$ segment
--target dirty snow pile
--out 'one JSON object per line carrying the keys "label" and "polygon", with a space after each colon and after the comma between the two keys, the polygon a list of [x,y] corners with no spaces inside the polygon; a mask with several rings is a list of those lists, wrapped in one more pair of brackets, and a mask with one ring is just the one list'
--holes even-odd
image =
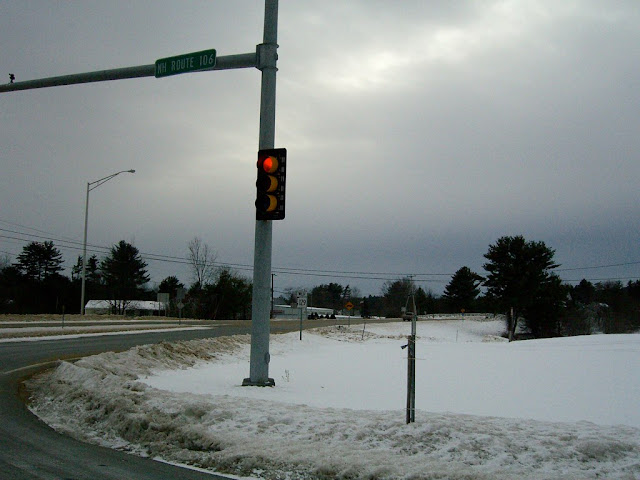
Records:
{"label": "dirty snow pile", "polygon": [[343,326],[304,331],[302,341],[297,333],[272,336],[270,374],[277,382],[274,388],[240,387],[249,370],[249,336],[241,336],[137,347],[119,354],[107,353],[60,365],[55,371],[31,381],[33,411],[54,428],[79,438],[131,452],[247,478],[288,479],[639,479],[640,471],[640,335],[600,335],[507,343],[501,339],[502,321],[419,321],[417,344],[416,423],[405,425],[406,379],[406,337],[410,329],[409,323]]}

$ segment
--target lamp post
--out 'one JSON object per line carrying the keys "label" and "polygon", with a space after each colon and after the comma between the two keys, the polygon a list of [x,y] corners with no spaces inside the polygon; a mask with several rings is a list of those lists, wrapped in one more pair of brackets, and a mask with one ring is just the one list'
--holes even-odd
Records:
{"label": "lamp post", "polygon": [[135,170],[131,169],[132,170],[126,170],[120,171],[95,181],[87,183],[86,197],[85,212],[84,233],[82,265],[81,296],[81,310],[80,308],[81,315],[85,315],[85,294],[86,272],[87,260],[86,256],[87,244],[88,218],[89,196],[89,192],[100,186],[109,180],[122,173],[135,173]]}

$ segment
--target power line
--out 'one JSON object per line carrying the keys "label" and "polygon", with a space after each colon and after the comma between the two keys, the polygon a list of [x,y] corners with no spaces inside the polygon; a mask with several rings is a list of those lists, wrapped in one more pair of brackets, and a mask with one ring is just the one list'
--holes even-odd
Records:
{"label": "power line", "polygon": [[[8,221],[6,220],[0,219],[0,223],[4,223],[15,227],[19,227],[24,229],[31,230],[35,231],[39,233],[43,233],[49,235],[49,236],[53,235],[49,232],[32,227],[27,226],[13,222]],[[76,242],[78,240],[68,237],[66,237],[66,240],[68,240],[72,242]],[[65,237],[60,237],[64,239]]]}
{"label": "power line", "polygon": [[[319,273],[319,270],[310,270],[300,269],[294,272],[290,271],[283,271],[277,267],[273,267],[273,272],[278,274],[287,275],[336,278],[374,280],[383,280],[387,281],[399,278],[407,277],[410,274],[388,273],[386,277],[372,276],[373,275],[382,275],[373,273],[368,276],[364,271],[360,275],[348,273],[350,272],[327,271],[329,273]],[[418,279],[415,281],[424,282],[443,282],[446,280],[434,279]],[[423,274],[426,275],[448,275],[446,274]]]}
{"label": "power line", "polygon": [[623,277],[615,278],[611,277],[603,278],[592,278],[586,279],[586,278],[578,280],[576,279],[563,279],[564,282],[569,283],[578,283],[582,281],[582,280],[586,280],[590,282],[600,282],[613,281],[636,280],[640,280],[640,276],[632,276],[630,277]]}
{"label": "power line", "polygon": [[640,264],[640,261],[632,261],[634,262],[629,262],[613,264],[593,266],[582,267],[555,269],[555,271],[574,271],[578,270],[597,269],[603,268],[616,267],[634,265]]}
{"label": "power line", "polygon": [[[452,277],[454,273],[415,273],[350,271],[311,269],[288,267],[276,267],[272,268],[276,274],[313,277],[387,281],[395,279],[413,276],[417,282],[431,282],[442,283],[446,280],[432,277]],[[55,241],[61,244],[60,248],[75,250],[82,250],[82,242],[63,237],[59,237],[45,231],[4,220],[0,220],[3,223],[38,232],[38,234],[13,230],[0,227],[0,231],[14,235],[4,235],[0,234],[0,238],[4,238],[23,242],[30,241],[34,238]],[[146,252],[139,252],[142,258],[148,261],[162,262],[185,265],[190,265],[194,262],[189,258]],[[613,264],[566,268],[558,268],[554,271],[561,272],[628,266],[640,264],[640,260]],[[219,262],[213,262],[214,266],[232,268],[243,271],[253,271],[253,265],[239,263]],[[93,244],[87,244],[88,252],[101,254],[108,253],[112,248]],[[626,278],[587,279],[591,281],[620,280],[635,279],[639,277],[624,277]],[[578,282],[581,280],[563,280],[567,282]],[[5,252],[16,257],[16,254]]]}
{"label": "power line", "polygon": [[335,273],[340,274],[370,275],[374,275],[399,276],[449,276],[454,275],[451,273],[426,273],[422,274],[416,273],[409,273],[387,272],[369,272],[347,271],[325,270],[307,269],[295,268],[283,267],[278,268],[283,271],[299,272],[297,271],[308,272]]}
{"label": "power line", "polygon": [[[396,272],[366,272],[308,269],[288,267],[273,267],[274,273],[311,276],[377,280],[388,280],[409,275]],[[58,238],[51,234],[46,235],[41,235],[0,228],[0,231],[22,236],[28,238],[23,238],[5,235],[0,234],[0,238],[8,238],[23,241],[27,241],[31,238],[53,240],[62,243],[61,248],[78,249],[82,247],[82,242]],[[185,257],[181,257],[145,252],[140,252],[140,255],[146,260],[190,265],[193,261]],[[254,266],[246,264],[221,262],[214,262],[215,266],[224,267],[228,266],[239,270],[252,271]],[[93,253],[105,253],[110,251],[110,247],[88,244]],[[427,276],[450,276],[453,274],[447,273],[428,273],[426,274],[411,274],[418,277]],[[42,233],[47,234],[48,232],[41,231],[33,229]],[[422,281],[432,281],[428,279],[422,279]]]}
{"label": "power line", "polygon": [[[65,244],[70,242],[58,239],[52,239],[47,237],[41,236],[36,236],[32,234],[26,234],[19,232],[15,232],[19,235],[30,236],[42,239],[51,241],[55,240],[58,244],[57,247],[67,249],[77,250],[81,250],[81,246],[76,246],[74,245],[70,246]],[[89,250],[95,253],[105,253],[109,251],[109,248],[96,245],[88,245],[88,247],[92,247]],[[9,235],[4,235],[0,234],[0,238],[4,238],[12,240],[16,240],[24,242],[33,241],[33,240],[29,238],[25,238],[17,237]],[[0,231],[7,231],[5,230],[0,228]]]}

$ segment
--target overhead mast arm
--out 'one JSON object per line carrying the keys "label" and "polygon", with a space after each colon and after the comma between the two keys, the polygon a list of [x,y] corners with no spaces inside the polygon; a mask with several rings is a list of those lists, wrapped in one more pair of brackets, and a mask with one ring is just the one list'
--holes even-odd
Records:
{"label": "overhead mast arm", "polygon": [[[155,64],[144,65],[112,69],[74,74],[31,80],[0,85],[0,93],[5,92],[25,90],[87,83],[156,76]],[[217,56],[215,67],[199,70],[199,72],[218,70],[245,68],[257,68],[257,52],[250,53],[222,56]]]}

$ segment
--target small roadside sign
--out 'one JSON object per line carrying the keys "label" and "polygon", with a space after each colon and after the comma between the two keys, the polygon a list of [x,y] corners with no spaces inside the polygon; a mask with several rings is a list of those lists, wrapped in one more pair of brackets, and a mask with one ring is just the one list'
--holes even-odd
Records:
{"label": "small roadside sign", "polygon": [[304,289],[300,291],[296,292],[297,302],[298,309],[299,308],[307,308],[307,293]]}
{"label": "small roadside sign", "polygon": [[307,305],[307,290],[301,290],[296,292],[297,302],[297,307],[300,308],[300,340],[302,340],[303,318],[303,311],[306,311]]}
{"label": "small roadside sign", "polygon": [[155,63],[155,77],[158,78],[212,68],[216,65],[216,49],[206,50],[159,59]]}
{"label": "small roadside sign", "polygon": [[354,308],[354,304],[349,301],[345,304],[345,308],[348,310],[352,310]]}

